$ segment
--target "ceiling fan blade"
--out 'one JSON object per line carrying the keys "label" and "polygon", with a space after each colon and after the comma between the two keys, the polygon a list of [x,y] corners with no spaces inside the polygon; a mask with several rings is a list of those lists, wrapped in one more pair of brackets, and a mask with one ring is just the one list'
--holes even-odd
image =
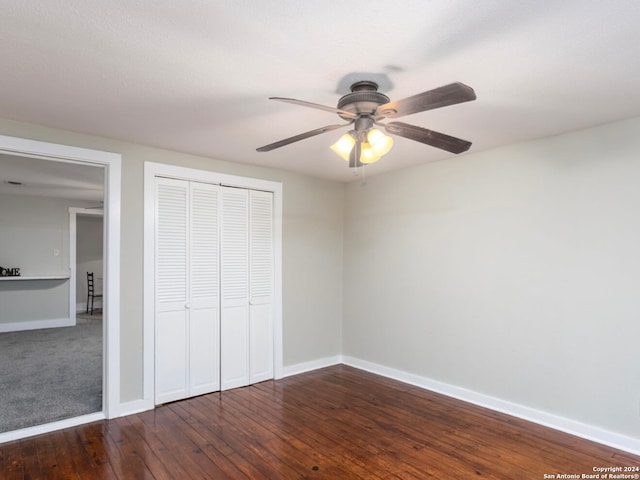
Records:
{"label": "ceiling fan blade", "polygon": [[265,152],[305,139],[330,131],[350,125],[352,122],[351,123],[341,124],[337,124],[325,126],[314,130],[303,133],[275,142],[271,144],[260,147],[256,149],[259,152]]}
{"label": "ceiling fan blade", "polygon": [[278,97],[269,97],[270,100],[275,100],[279,101],[312,108],[318,109],[332,113],[336,113],[343,117],[351,118],[356,119],[357,115],[351,112],[350,112],[332,107],[314,103],[290,98]]}
{"label": "ceiling fan blade", "polygon": [[391,122],[386,124],[382,124],[388,133],[393,134],[416,141],[457,154],[467,151],[472,144],[471,142],[431,130],[416,126],[399,122]]}
{"label": "ceiling fan blade", "polygon": [[476,96],[474,90],[470,87],[459,82],[455,82],[444,86],[403,99],[391,102],[378,106],[375,113],[376,116],[388,118],[395,118],[459,103],[475,100]]}

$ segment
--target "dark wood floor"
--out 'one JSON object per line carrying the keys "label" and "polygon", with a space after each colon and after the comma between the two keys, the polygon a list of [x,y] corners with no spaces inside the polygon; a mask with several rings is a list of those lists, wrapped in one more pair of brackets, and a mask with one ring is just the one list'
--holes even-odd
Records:
{"label": "dark wood floor", "polygon": [[288,378],[169,404],[141,414],[90,424],[32,438],[0,445],[0,479],[158,479],[336,479],[460,479],[479,478],[502,479],[543,479],[545,474],[594,474],[593,468],[600,466],[640,466],[640,458],[565,434],[345,366],[336,366]]}

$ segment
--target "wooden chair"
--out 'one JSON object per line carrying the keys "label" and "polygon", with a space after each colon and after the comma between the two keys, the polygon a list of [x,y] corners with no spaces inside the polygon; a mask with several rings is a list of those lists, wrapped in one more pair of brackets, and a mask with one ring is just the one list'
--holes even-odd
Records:
{"label": "wooden chair", "polygon": [[87,272],[87,287],[88,291],[87,302],[87,309],[86,313],[90,313],[90,315],[93,315],[94,307],[94,299],[103,297],[102,293],[96,293],[95,291],[94,276],[93,272]]}

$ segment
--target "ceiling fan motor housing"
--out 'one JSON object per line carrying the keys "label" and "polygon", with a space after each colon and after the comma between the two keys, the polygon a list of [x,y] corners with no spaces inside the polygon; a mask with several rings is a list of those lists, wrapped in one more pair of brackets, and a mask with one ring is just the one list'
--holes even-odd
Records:
{"label": "ceiling fan motor housing", "polygon": [[[352,92],[341,97],[336,108],[359,115],[373,115],[378,106],[389,103],[390,99],[385,95],[377,91],[378,86],[376,83],[368,81],[361,81],[353,84],[351,87]],[[350,117],[339,115],[345,120],[352,120]]]}

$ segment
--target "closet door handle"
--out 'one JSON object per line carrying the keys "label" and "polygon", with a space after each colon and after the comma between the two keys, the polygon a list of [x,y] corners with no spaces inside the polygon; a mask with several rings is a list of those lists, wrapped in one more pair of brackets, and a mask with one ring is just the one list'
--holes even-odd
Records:
{"label": "closet door handle", "polygon": [[254,305],[254,302],[250,300],[249,303],[249,305]]}
{"label": "closet door handle", "polygon": [[190,309],[191,308],[191,304],[190,303],[186,303],[185,306],[186,309]]}

